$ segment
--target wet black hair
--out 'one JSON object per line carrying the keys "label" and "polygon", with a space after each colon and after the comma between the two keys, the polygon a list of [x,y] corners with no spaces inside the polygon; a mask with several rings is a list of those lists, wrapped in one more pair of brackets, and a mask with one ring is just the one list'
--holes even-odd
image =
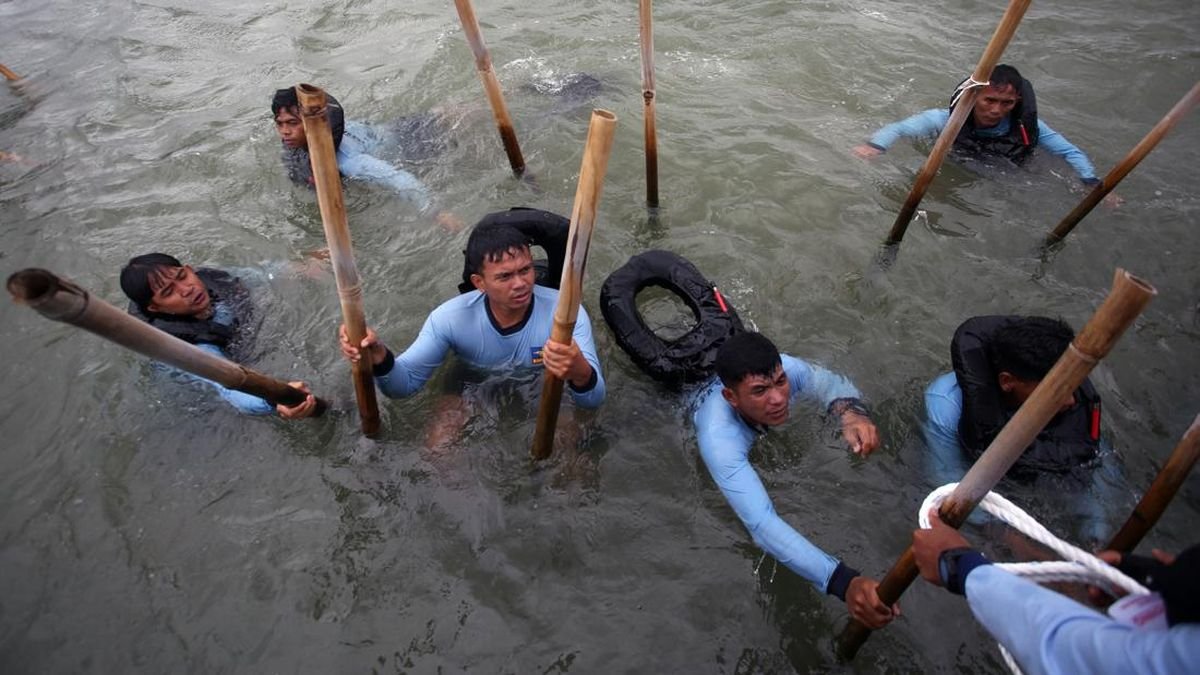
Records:
{"label": "wet black hair", "polygon": [[484,262],[498,262],[508,253],[515,250],[520,251],[528,250],[531,242],[522,232],[512,225],[497,223],[481,223],[475,226],[469,238],[464,252],[466,268],[470,274],[481,274]]}
{"label": "wet black hair", "polygon": [[[338,100],[331,95],[326,94],[327,117],[330,127],[335,149],[339,148],[344,132],[344,111]],[[271,104],[272,118],[276,117],[282,109],[298,116],[300,115],[298,98],[294,88],[283,88],[275,91]]]}
{"label": "wet black hair", "polygon": [[749,376],[757,376],[770,377],[781,364],[781,357],[775,345],[761,333],[746,331],[730,336],[718,349],[715,361],[715,371],[725,387],[733,389]]}
{"label": "wet black hair", "polygon": [[1024,79],[1016,68],[1006,64],[998,64],[993,70],[989,78],[989,86],[993,87],[1002,88],[1005,86],[1011,86],[1014,92],[1019,96],[1023,89]]}
{"label": "wet black hair", "polygon": [[992,338],[989,348],[989,356],[995,373],[1008,372],[1020,379],[1030,381],[1039,381],[1044,378],[1067,348],[1074,337],[1074,330],[1062,320],[1045,317],[1030,316],[1020,318],[997,329]]}
{"label": "wet black hair", "polygon": [[174,268],[183,267],[182,263],[174,257],[163,253],[154,252],[131,258],[121,271],[120,276],[120,286],[126,295],[141,311],[146,312],[149,304],[153,298],[153,292],[149,279],[163,268]]}

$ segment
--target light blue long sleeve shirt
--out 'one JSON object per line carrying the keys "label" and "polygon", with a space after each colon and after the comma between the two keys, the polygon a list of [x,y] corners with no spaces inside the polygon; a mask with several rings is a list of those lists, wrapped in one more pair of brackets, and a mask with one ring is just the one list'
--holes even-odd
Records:
{"label": "light blue long sleeve shirt", "polygon": [[[250,415],[268,415],[276,412],[276,408],[264,399],[239,391],[227,388],[212,380],[189,374],[189,376],[213,388],[222,399],[231,405],[240,413]],[[228,359],[228,357],[216,344],[200,343],[195,345],[201,349],[222,358]]]}
{"label": "light blue long sleeve shirt", "polygon": [[339,171],[346,177],[385,185],[423,210],[428,210],[432,204],[431,196],[427,187],[412,174],[375,157],[371,154],[380,144],[380,139],[370,127],[358,122],[347,122],[343,137],[337,151],[337,160]]}
{"label": "light blue long sleeve shirt", "polygon": [[[871,137],[869,144],[880,150],[886,151],[900,138],[936,138],[946,125],[950,116],[949,110],[943,108],[927,110],[900,121],[887,125],[878,131]],[[1082,181],[1091,183],[1097,180],[1094,169],[1087,155],[1039,119],[1038,124],[1039,135],[1037,146],[1056,156],[1061,157],[1071,165]],[[1009,134],[1010,120],[1006,118],[995,126],[985,129],[975,129],[978,136],[999,137]]]}
{"label": "light blue long sleeve shirt", "polygon": [[964,585],[971,612],[993,637],[1007,648],[1027,675],[1076,675],[1082,673],[1123,675],[1196,673],[1200,667],[1200,624],[1179,624],[1167,630],[1140,629],[1117,621],[1064,596],[990,565],[983,565],[970,572]]}
{"label": "light blue long sleeve shirt", "polygon": [[[811,543],[777,514],[763,484],[748,460],[749,452],[760,432],[751,427],[721,395],[722,383],[715,379],[699,395],[699,404],[693,416],[701,456],[714,480],[757,544],[778,561],[825,592],[829,592],[829,583],[839,561]],[[792,402],[802,399],[827,406],[838,398],[860,398],[860,393],[848,380],[821,367],[787,355],[781,355],[782,365],[788,378]]]}
{"label": "light blue long sleeve shirt", "polygon": [[[488,370],[541,368],[540,351],[550,336],[559,291],[541,286],[534,286],[531,311],[523,325],[500,331],[493,322],[482,292],[472,291],[449,299],[430,313],[415,341],[401,354],[395,357],[393,367],[385,374],[376,376],[376,382],[381,392],[392,398],[406,397],[418,391],[443,362],[451,349],[467,364]],[[568,382],[567,389],[575,404],[583,408],[597,408],[605,399],[605,385],[594,343],[591,326],[586,310],[581,306],[572,336],[595,374],[594,384],[580,391]]]}

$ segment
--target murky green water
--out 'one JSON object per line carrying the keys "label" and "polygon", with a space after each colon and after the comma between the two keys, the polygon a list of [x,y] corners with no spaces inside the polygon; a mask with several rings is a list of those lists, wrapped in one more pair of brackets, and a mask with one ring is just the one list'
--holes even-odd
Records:
{"label": "murky green water", "polygon": [[[611,108],[620,118],[588,271],[586,304],[596,317],[600,281],[632,254],[656,246],[690,257],[750,321],[788,351],[848,373],[875,403],[886,446],[866,462],[851,458],[827,428],[805,415],[763,441],[756,459],[778,510],[819,545],[872,574],[881,574],[907,542],[917,504],[930,487],[917,434],[924,384],[947,367],[951,331],[973,313],[1059,314],[1079,328],[1104,296],[1117,265],[1151,280],[1161,293],[1093,377],[1105,400],[1105,432],[1125,468],[1109,510],[1114,531],[1199,407],[1198,120],[1189,119],[1120,187],[1126,206],[1093,214],[1052,260],[1039,260],[1035,243],[1084,194],[1065,165],[1044,156],[1023,171],[984,177],[948,165],[933,186],[893,268],[882,274],[870,262],[928,148],[905,145],[869,164],[847,151],[880,124],[941,103],[974,64],[1003,9],[997,2],[659,2],[655,8],[663,214],[657,225],[645,219],[636,3],[477,3],[538,192],[511,178],[451,2],[0,2],[0,61],[31,78],[33,105],[0,85],[0,148],[37,164],[0,164],[0,272],[44,265],[118,301],[117,268],[133,254],[161,249],[200,263],[242,267],[295,259],[323,242],[315,199],[282,176],[267,104],[271,90],[303,80],[325,85],[356,119],[376,123],[441,106],[461,112],[448,153],[413,168],[464,221],[519,203],[569,213],[590,105]],[[830,650],[845,608],[760,556],[702,468],[678,400],[641,375],[597,323],[610,398],[583,435],[580,453],[532,470],[525,455],[534,419],[505,399],[473,418],[458,452],[434,463],[420,451],[433,394],[383,404],[385,434],[378,443],[360,439],[355,415],[343,412],[305,425],[250,419],[168,382],[132,354],[0,302],[5,387],[0,402],[0,670],[7,672],[624,672],[1003,671],[994,649],[959,600],[920,586],[904,597],[905,618],[875,637],[852,666],[837,666]],[[1007,57],[1035,82],[1043,118],[1090,154],[1101,174],[1118,161],[1198,78],[1200,17],[1191,1],[1121,3],[1109,0],[1033,5]],[[448,235],[385,190],[350,184],[346,195],[370,321],[394,345],[408,342],[434,304],[454,293],[465,234]],[[264,296],[263,371],[305,378],[347,407],[353,395],[333,338],[339,316],[332,279],[282,275]],[[1190,480],[1148,542],[1172,550],[1193,542],[1200,515],[1200,484]],[[606,85],[591,104],[567,105],[523,85],[587,71]],[[1055,529],[1069,534],[1076,523],[1035,498],[1029,506]]]}

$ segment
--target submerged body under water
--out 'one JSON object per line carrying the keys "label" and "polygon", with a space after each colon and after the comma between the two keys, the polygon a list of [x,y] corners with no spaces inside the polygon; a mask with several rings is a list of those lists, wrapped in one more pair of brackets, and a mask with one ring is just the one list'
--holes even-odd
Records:
{"label": "submerged body under water", "polygon": [[[904,142],[869,164],[849,152],[883,124],[935,105],[972,68],[1001,11],[949,3],[842,5],[657,3],[654,15],[661,213],[646,216],[641,81],[635,9],[537,2],[477,9],[533,181],[513,179],[454,11],[439,3],[335,5],[319,1],[253,6],[218,1],[202,7],[138,3],[89,7],[58,1],[0,4],[3,59],[41,91],[32,103],[0,84],[0,148],[32,163],[0,162],[0,261],[57,270],[110,301],[121,301],[116,271],[132,255],[158,249],[207,266],[242,267],[295,258],[324,245],[316,198],[288,182],[265,102],[280,83],[313,82],[338,95],[354,120],[396,129],[396,147],[379,158],[412,172],[465,223],[517,204],[570,214],[591,106],[612,110],[619,119],[583,287],[609,392],[605,405],[578,424],[579,441],[539,466],[527,461],[538,382],[480,382],[464,433],[446,452],[431,455],[424,441],[442,392],[431,385],[405,401],[381,400],[382,436],[363,440],[335,335],[341,315],[331,278],[283,279],[265,295],[255,366],[275,376],[305,380],[336,404],[325,418],[295,424],[245,417],[162,378],[136,355],[0,302],[6,388],[0,408],[6,450],[0,459],[0,668],[6,672],[147,671],[462,672],[1005,672],[991,642],[959,599],[920,584],[902,598],[904,617],[874,636],[852,665],[837,665],[831,644],[845,621],[845,606],[762,555],[706,473],[681,398],[645,377],[617,347],[596,306],[601,281],[637,252],[660,247],[691,259],[743,318],[789,353],[845,374],[865,393],[884,441],[869,459],[854,458],[816,411],[797,405],[790,422],[759,439],[751,456],[779,514],[821,548],[878,578],[909,542],[918,504],[935,485],[921,433],[923,388],[950,365],[949,338],[967,316],[1016,313],[1061,316],[1079,330],[1104,297],[1118,266],[1152,281],[1160,293],[1091,376],[1104,401],[1103,435],[1121,472],[1101,474],[1108,491],[1000,487],[1055,532],[1073,534],[1086,505],[1114,533],[1193,417],[1200,394],[1200,284],[1195,273],[1200,147],[1188,118],[1120,186],[1124,207],[1094,212],[1061,247],[1042,255],[1040,239],[1085,193],[1069,168],[1046,156],[996,173],[947,162],[920,206],[924,213],[885,272],[872,262],[927,150]],[[1105,1],[1031,8],[1004,57],[1036,84],[1040,114],[1089,155],[1101,176],[1195,83],[1194,6],[1175,1],[1133,6]],[[409,344],[434,306],[454,295],[467,233],[447,233],[390,190],[346,180],[343,188],[369,323],[394,347]],[[1200,523],[1200,494],[1190,478],[1144,545],[1182,550]],[[999,560],[1019,557],[1004,532],[968,525],[967,536]],[[447,128],[422,122],[438,111],[456,112]],[[580,72],[578,99],[555,89]]]}

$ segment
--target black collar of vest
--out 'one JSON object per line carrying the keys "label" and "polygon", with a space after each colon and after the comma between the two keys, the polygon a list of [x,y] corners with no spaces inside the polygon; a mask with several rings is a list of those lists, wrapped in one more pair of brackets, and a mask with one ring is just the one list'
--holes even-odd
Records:
{"label": "black collar of vest", "polygon": [[521,331],[526,325],[532,315],[536,294],[531,292],[530,303],[525,314],[519,322],[507,328],[502,328],[499,324],[490,307],[490,303],[485,293],[484,300],[485,312],[493,328],[502,336],[507,336],[515,334]]}

